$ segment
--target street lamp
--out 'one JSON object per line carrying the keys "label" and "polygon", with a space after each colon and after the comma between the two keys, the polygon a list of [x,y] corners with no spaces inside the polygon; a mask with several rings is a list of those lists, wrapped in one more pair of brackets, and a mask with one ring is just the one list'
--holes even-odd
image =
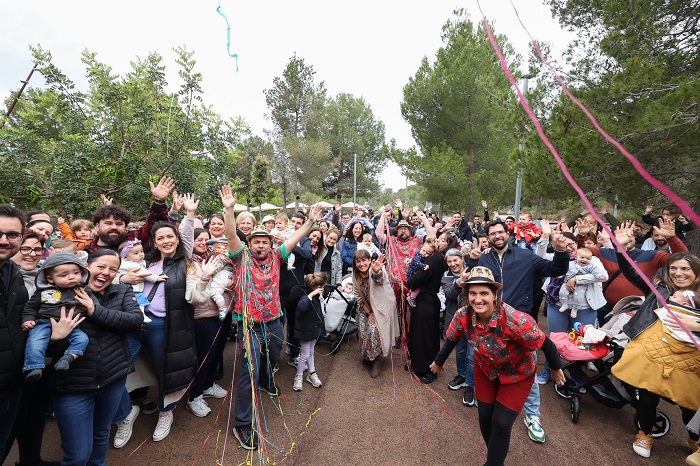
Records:
{"label": "street lamp", "polygon": [[[516,182],[516,188],[514,208],[514,216],[517,220],[519,217],[520,211],[522,184],[522,166],[518,167],[518,172]],[[528,90],[529,79],[533,77],[532,75],[526,74],[523,77],[523,95],[527,94]],[[519,150],[522,156],[524,152],[524,144],[522,140],[519,144]]]}

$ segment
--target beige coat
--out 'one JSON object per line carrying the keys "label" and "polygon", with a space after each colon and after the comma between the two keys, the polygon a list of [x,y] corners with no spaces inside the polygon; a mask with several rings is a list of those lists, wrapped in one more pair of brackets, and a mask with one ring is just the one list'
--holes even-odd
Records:
{"label": "beige coat", "polygon": [[385,267],[382,267],[382,275],[377,284],[371,277],[372,273],[370,269],[370,304],[376,320],[381,342],[382,354],[385,357],[389,356],[393,342],[399,335],[399,329],[396,300],[394,292],[389,281]]}

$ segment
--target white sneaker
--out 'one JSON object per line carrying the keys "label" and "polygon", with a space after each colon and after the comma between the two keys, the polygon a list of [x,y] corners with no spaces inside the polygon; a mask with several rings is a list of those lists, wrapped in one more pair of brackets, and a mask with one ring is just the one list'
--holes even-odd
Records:
{"label": "white sneaker", "polygon": [[193,400],[187,402],[186,408],[196,416],[199,417],[205,417],[211,413],[211,410],[208,406],[202,394]]}
{"label": "white sneaker", "polygon": [[158,422],[152,437],[153,441],[157,442],[162,440],[167,437],[170,431],[173,422],[174,416],[172,411],[166,411],[164,412],[159,412],[159,417]]}
{"label": "white sneaker", "polygon": [[303,375],[301,376],[295,376],[293,386],[293,390],[295,391],[299,391],[303,390]]}
{"label": "white sneaker", "polygon": [[214,398],[221,399],[227,396],[227,391],[218,385],[219,384],[214,383],[210,388],[204,390],[203,395],[204,398]]}
{"label": "white sneaker", "polygon": [[139,406],[133,405],[131,411],[123,421],[117,424],[117,430],[113,441],[114,448],[122,448],[130,439],[132,435],[134,421],[138,416],[140,412]]}
{"label": "white sneaker", "polygon": [[322,382],[315,371],[314,373],[307,375],[306,380],[308,382],[314,387],[317,388],[321,386],[322,386]]}

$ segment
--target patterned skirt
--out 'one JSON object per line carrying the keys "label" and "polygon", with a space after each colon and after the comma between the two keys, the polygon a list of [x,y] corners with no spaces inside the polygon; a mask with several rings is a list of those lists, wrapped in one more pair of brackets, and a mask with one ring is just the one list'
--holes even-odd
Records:
{"label": "patterned skirt", "polygon": [[380,340],[379,330],[376,323],[369,324],[368,317],[365,313],[358,312],[357,316],[358,326],[359,327],[358,331],[360,344],[360,348],[362,359],[372,361],[381,356],[382,352]]}

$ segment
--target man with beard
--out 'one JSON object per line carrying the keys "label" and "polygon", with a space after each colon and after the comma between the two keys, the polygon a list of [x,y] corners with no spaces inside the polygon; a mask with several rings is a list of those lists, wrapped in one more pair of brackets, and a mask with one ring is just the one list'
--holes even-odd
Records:
{"label": "man with beard", "polygon": [[17,208],[6,205],[0,205],[0,312],[2,316],[0,322],[0,354],[0,420],[0,463],[4,462],[7,454],[6,444],[12,432],[19,405],[21,393],[22,365],[26,335],[20,328],[22,311],[28,298],[28,293],[18,266],[9,259],[19,251],[25,226],[23,213]]}
{"label": "man with beard", "polygon": [[[235,424],[233,430],[234,435],[244,449],[251,450],[257,449],[259,445],[258,433],[264,432],[262,426],[257,424],[258,417],[253,418],[253,401],[258,398],[259,389],[275,397],[281,392],[274,382],[273,369],[278,363],[284,335],[280,318],[282,311],[280,304],[280,277],[281,263],[286,260],[298,242],[308,234],[315,221],[320,218],[321,206],[317,205],[310,210],[308,219],[277,250],[272,250],[272,236],[261,226],[255,228],[247,237],[249,248],[244,250],[242,243],[236,234],[234,221],[226,222],[226,235],[229,245],[229,255],[233,268],[234,296],[233,320],[238,326],[237,333],[239,337],[238,358],[242,361],[236,393]],[[233,219],[237,195],[232,193],[230,186],[224,185],[219,192],[226,217]]]}
{"label": "man with beard", "polygon": [[[508,240],[508,230],[504,222],[500,220],[495,220],[486,224],[485,231],[491,248],[488,254],[482,254],[480,249],[476,248],[471,251],[469,261],[469,268],[476,266],[483,266],[489,268],[492,272],[496,281],[503,285],[501,299],[515,309],[524,313],[533,315],[533,296],[535,275],[557,277],[565,274],[568,269],[569,255],[566,249],[566,240],[559,232],[553,232],[550,242],[556,249],[552,261],[541,258],[530,251],[510,246]],[[539,384],[533,383],[530,393],[525,403],[524,408],[525,413],[524,420],[527,427],[529,437],[536,442],[544,442],[546,437],[540,422],[540,401]]]}
{"label": "man with beard", "polygon": [[[422,221],[426,234],[425,238],[417,236],[412,236],[412,226],[405,220],[400,220],[396,226],[396,236],[387,235],[387,229],[385,215],[380,216],[375,233],[381,245],[385,248],[388,259],[388,267],[389,277],[395,293],[400,326],[401,337],[404,341],[406,337],[405,330],[406,326],[407,296],[410,291],[406,285],[408,264],[415,254],[418,253],[424,241],[432,242],[436,240],[435,230],[424,213],[418,211],[417,216]],[[387,214],[392,210],[388,204],[384,210]],[[400,344],[397,340],[395,348]]]}
{"label": "man with beard", "polygon": [[[82,249],[89,254],[101,248],[105,248],[117,251],[120,244],[128,240],[140,239],[144,244],[150,244],[151,227],[158,221],[168,221],[168,214],[165,200],[174,186],[174,181],[170,178],[162,177],[157,185],[149,182],[153,199],[146,222],[139,230],[127,231],[127,226],[131,221],[131,214],[123,208],[114,204],[103,205],[93,215],[93,223],[97,231],[97,235],[92,242]],[[122,283],[130,283],[123,280]]]}
{"label": "man with beard", "polygon": [[667,239],[662,235],[658,229],[655,229],[652,234],[651,237],[644,242],[640,249],[643,250],[649,250],[653,251],[670,253],[675,251],[672,251]]}

